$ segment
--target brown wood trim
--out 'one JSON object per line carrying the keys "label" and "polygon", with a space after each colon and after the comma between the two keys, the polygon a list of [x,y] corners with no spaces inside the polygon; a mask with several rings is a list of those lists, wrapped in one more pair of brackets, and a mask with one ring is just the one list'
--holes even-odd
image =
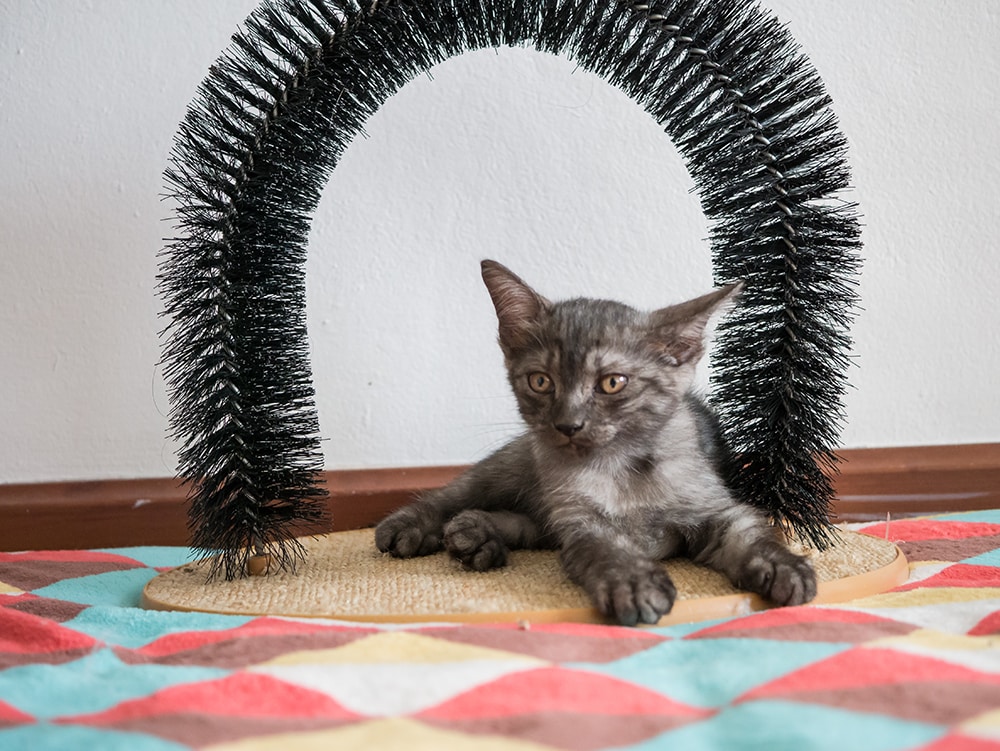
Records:
{"label": "brown wood trim", "polygon": [[[0,485],[0,550],[61,549],[147,545],[187,545],[186,490],[174,479],[147,479]],[[834,508],[835,521],[860,521],[957,511],[1000,508],[1000,444],[963,445],[843,450],[840,474],[834,480],[837,496]],[[458,474],[463,467],[439,467],[334,471],[324,473],[334,531],[370,526],[419,491],[443,485]]]}
{"label": "brown wood trim", "polygon": [[[39,549],[71,549],[149,545],[187,545],[189,541],[187,523],[186,488],[175,479],[155,478],[138,480],[119,480],[0,485],[0,551]],[[439,467],[332,471],[324,473],[333,531],[355,529],[372,525],[392,510],[405,503],[417,492],[444,485],[459,473],[463,467]]]}
{"label": "brown wood trim", "polygon": [[834,506],[835,521],[865,521],[885,518],[888,513],[895,517],[925,515],[955,511],[967,511],[1000,508],[1000,443],[842,450],[840,454],[843,460],[840,473],[834,480],[837,497]]}

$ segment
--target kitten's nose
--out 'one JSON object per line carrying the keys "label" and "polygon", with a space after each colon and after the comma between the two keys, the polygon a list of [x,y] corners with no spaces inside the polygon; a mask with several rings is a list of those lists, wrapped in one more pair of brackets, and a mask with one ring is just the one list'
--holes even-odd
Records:
{"label": "kitten's nose", "polygon": [[556,424],[555,427],[559,432],[568,437],[572,437],[584,427],[584,423],[579,423],[575,424]]}

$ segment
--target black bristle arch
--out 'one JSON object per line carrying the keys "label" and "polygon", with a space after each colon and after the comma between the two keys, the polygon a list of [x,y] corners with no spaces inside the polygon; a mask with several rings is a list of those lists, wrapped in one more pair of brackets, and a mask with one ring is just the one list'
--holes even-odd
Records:
{"label": "black bristle arch", "polygon": [[292,567],[303,555],[294,535],[323,521],[322,468],[305,324],[304,272],[309,221],[330,173],[369,117],[402,85],[450,57],[483,47],[528,46],[569,59],[618,87],[660,123],[686,161],[711,229],[714,274],[719,284],[742,277],[748,285],[740,305],[720,327],[714,358],[713,400],[738,460],[730,478],[738,494],[822,549],[831,541],[829,505],[850,348],[849,327],[856,312],[860,241],[856,206],[838,199],[849,183],[846,148],[821,80],[781,22],[752,0],[265,0],[244,24],[203,82],[178,131],[165,177],[179,232],[162,253],[158,288],[164,302],[164,372],[171,398],[171,427],[179,443],[180,474],[189,484],[192,546],[204,554],[217,554],[214,573],[229,579],[245,575],[248,556],[267,553],[281,567]]}

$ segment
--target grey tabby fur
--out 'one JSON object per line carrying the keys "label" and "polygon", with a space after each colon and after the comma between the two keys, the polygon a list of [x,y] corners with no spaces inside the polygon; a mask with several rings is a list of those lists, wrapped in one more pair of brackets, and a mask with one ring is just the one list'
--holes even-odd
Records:
{"label": "grey tabby fur", "polygon": [[434,553],[444,548],[467,567],[479,571],[504,566],[510,549],[557,547],[566,575],[586,591],[599,611],[623,624],[655,623],[672,608],[677,592],[660,561],[680,554],[724,573],[737,587],[757,593],[779,605],[799,605],[815,597],[815,577],[808,560],[789,551],[762,512],[736,501],[721,477],[726,455],[715,417],[691,390],[697,362],[703,354],[708,320],[734,300],[743,286],[739,282],[684,303],[645,313],[614,301],[578,299],[551,304],[500,263],[483,261],[482,274],[499,318],[499,340],[526,432],[466,471],[446,487],[428,493],[388,516],[376,528],[376,545],[382,551],[403,558]]}

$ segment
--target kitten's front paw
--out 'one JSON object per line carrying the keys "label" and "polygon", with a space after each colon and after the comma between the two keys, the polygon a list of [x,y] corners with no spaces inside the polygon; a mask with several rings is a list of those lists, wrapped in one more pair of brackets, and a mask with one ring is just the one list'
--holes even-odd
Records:
{"label": "kitten's front paw", "polygon": [[598,610],[604,615],[615,619],[622,625],[633,626],[639,623],[654,624],[671,610],[676,597],[676,587],[663,567],[652,561],[629,568],[611,568],[591,588],[591,595]]}
{"label": "kitten's front paw", "polygon": [[737,585],[741,588],[757,593],[780,606],[792,606],[807,603],[815,597],[817,584],[814,570],[808,560],[780,546],[776,546],[752,557],[745,567]]}
{"label": "kitten's front paw", "polygon": [[378,524],[375,531],[375,543],[379,551],[389,553],[396,557],[405,558],[428,555],[440,550],[442,545],[442,532],[440,523],[435,519],[429,519],[417,506],[407,506],[392,513]]}
{"label": "kitten's front paw", "polygon": [[508,549],[488,513],[480,510],[466,510],[456,515],[444,526],[444,544],[448,552],[465,566],[473,570],[482,571],[503,567],[507,562]]}

